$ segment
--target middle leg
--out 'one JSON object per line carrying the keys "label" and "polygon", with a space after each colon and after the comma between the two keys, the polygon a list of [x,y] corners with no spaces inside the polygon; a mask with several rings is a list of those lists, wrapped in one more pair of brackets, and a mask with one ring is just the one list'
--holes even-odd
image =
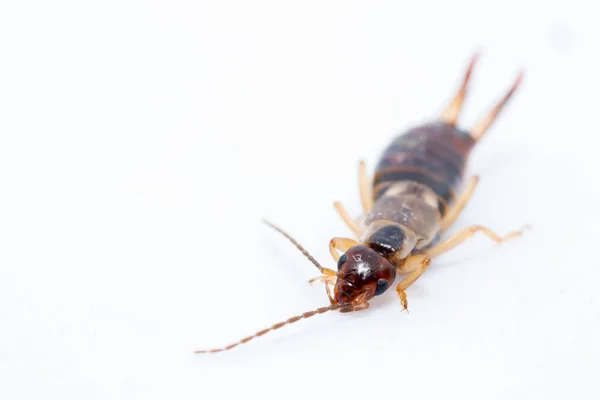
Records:
{"label": "middle leg", "polygon": [[[373,208],[373,196],[371,184],[372,184],[368,178],[366,170],[366,165],[364,161],[360,161],[359,168],[359,190],[364,213],[366,215]],[[354,219],[350,215],[340,202],[335,202],[334,206],[337,212],[346,224],[358,239],[362,234],[362,229]]]}
{"label": "middle leg", "polygon": [[359,182],[360,194],[364,212],[366,215],[372,209],[373,205],[373,196],[371,183],[367,176],[366,165],[364,161],[360,161],[359,168]]}
{"label": "middle leg", "polygon": [[457,201],[443,218],[440,225],[440,230],[443,231],[452,225],[456,220],[470,199],[479,181],[479,177],[477,175],[471,178],[463,192],[460,196]]}
{"label": "middle leg", "polygon": [[362,234],[362,230],[357,223],[350,215],[340,202],[334,202],[334,206],[337,212],[345,223],[350,228],[357,238],[360,238]]}

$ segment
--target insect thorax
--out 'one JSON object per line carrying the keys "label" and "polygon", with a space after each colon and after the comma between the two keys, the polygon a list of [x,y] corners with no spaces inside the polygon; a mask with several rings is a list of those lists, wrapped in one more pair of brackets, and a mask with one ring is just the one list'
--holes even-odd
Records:
{"label": "insect thorax", "polygon": [[418,183],[405,181],[394,184],[376,201],[371,211],[365,216],[364,223],[366,227],[362,240],[366,244],[375,249],[384,255],[405,258],[415,249],[420,249],[429,245],[438,233],[441,216],[439,209],[440,198],[429,188]]}

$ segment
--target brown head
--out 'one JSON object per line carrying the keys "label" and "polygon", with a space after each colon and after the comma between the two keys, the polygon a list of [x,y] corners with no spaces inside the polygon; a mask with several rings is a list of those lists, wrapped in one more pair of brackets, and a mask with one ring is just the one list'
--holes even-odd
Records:
{"label": "brown head", "polygon": [[337,280],[334,287],[334,297],[335,301],[339,307],[340,312],[346,312],[353,311],[357,307],[364,307],[365,303],[372,298],[385,292],[394,282],[396,275],[396,268],[385,258],[377,252],[369,247],[364,245],[356,245],[341,256],[338,262],[338,269]]}

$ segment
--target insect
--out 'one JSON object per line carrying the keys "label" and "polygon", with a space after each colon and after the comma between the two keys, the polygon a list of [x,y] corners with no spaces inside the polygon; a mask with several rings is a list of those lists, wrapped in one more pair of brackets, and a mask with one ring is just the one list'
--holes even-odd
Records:
{"label": "insect", "polygon": [[384,293],[393,285],[398,275],[402,277],[395,289],[403,310],[408,310],[407,290],[429,267],[432,259],[455,248],[478,232],[498,243],[520,236],[523,229],[501,236],[485,226],[478,225],[467,227],[442,241],[441,236],[456,220],[471,197],[480,179],[475,175],[463,184],[465,167],[471,150],[482,138],[517,89],[523,77],[523,72],[519,73],[511,87],[498,103],[469,130],[460,129],[457,124],[472,72],[478,58],[477,52],[471,59],[458,91],[436,121],[415,127],[395,138],[383,153],[378,163],[372,181],[368,178],[364,161],[359,163],[359,186],[364,215],[355,221],[339,202],[334,203],[335,209],[357,239],[334,237],[329,244],[330,253],[337,264],[337,271],[323,267],[298,243],[288,234],[270,222],[264,221],[288,239],[318,268],[322,275],[309,282],[324,282],[330,305],[298,315],[260,331],[226,347],[209,350],[200,350],[195,353],[213,353],[228,350],[291,323],[336,309],[343,313],[367,309],[371,299]]}

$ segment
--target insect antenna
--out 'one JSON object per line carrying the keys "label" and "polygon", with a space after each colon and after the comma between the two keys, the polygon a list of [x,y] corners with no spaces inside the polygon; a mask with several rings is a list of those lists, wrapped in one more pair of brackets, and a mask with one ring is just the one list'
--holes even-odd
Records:
{"label": "insect antenna", "polygon": [[259,331],[253,335],[246,337],[242,339],[238,342],[234,343],[222,348],[213,349],[209,350],[201,350],[195,351],[196,354],[215,353],[230,350],[255,338],[262,336],[267,333],[271,331],[276,330],[286,325],[291,324],[298,321],[302,319],[309,318],[315,315],[338,309],[339,306],[336,304],[331,304],[330,306],[324,307],[319,308],[315,310],[306,312],[278,323],[274,325],[269,328]]}
{"label": "insect antenna", "polygon": [[[196,354],[215,353],[229,350],[247,342],[255,338],[262,336],[271,331],[276,330],[286,325],[299,321],[299,320],[309,318],[315,315],[338,309],[339,305],[332,302],[332,304],[326,307],[322,307],[315,310],[306,312],[278,323],[266,329],[259,331],[253,335],[244,338],[237,342],[222,348],[207,350],[201,350],[195,351]],[[285,237],[306,257],[323,273],[327,275],[335,274],[336,273],[321,266],[317,260],[294,239],[287,233],[280,228],[268,221],[263,219],[264,223],[280,233]]]}
{"label": "insect antenna", "polygon": [[280,228],[268,221],[264,219],[263,220],[264,223],[272,228],[277,231],[285,237],[306,257],[323,273],[326,274],[326,268],[322,267],[318,261],[306,250],[293,238],[287,233]]}

